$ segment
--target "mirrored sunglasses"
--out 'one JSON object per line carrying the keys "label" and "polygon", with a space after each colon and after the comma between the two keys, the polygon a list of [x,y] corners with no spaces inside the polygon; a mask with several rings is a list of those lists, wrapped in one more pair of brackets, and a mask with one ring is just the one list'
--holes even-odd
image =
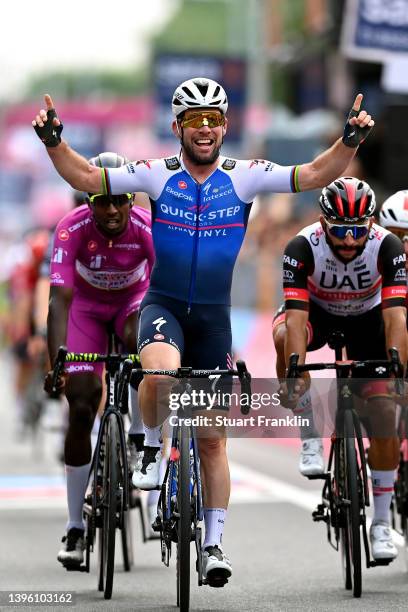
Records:
{"label": "mirrored sunglasses", "polygon": [[332,224],[326,221],[328,231],[330,235],[336,238],[341,239],[345,239],[348,234],[351,234],[354,240],[367,236],[369,229],[369,222],[363,225],[344,225]]}
{"label": "mirrored sunglasses", "polygon": [[131,203],[133,197],[131,193],[124,193],[126,194],[114,195],[110,195],[96,194],[89,196],[89,200],[91,204],[101,207],[105,207],[107,208],[112,204],[116,207],[120,207],[125,205]]}
{"label": "mirrored sunglasses", "polygon": [[225,117],[221,113],[212,111],[203,111],[201,112],[196,112],[184,115],[183,120],[182,118],[181,123],[182,127],[186,128],[190,127],[193,128],[198,129],[204,126],[211,128],[219,127],[225,124]]}

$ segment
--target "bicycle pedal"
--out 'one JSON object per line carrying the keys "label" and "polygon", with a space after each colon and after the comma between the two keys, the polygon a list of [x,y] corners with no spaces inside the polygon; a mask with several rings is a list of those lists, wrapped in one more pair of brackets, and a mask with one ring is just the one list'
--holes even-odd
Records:
{"label": "bicycle pedal", "polygon": [[326,473],[310,475],[306,475],[306,478],[310,480],[327,480],[330,476],[330,472],[324,472]]}
{"label": "bicycle pedal", "polygon": [[68,564],[63,564],[63,567],[69,572],[73,571],[82,572],[86,572],[87,570],[86,565],[80,565],[73,563],[66,563]]}
{"label": "bicycle pedal", "polygon": [[382,559],[378,559],[370,562],[369,566],[371,567],[382,566],[387,566],[396,559],[394,558],[386,558]]}

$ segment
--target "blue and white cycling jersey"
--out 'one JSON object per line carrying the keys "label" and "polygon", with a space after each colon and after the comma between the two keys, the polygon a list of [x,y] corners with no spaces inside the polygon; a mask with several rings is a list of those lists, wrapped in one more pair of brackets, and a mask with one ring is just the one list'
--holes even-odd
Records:
{"label": "blue and white cycling jersey", "polygon": [[230,304],[230,294],[233,270],[246,230],[251,205],[256,194],[264,192],[297,192],[297,178],[298,166],[281,166],[265,160],[237,160],[220,157],[218,167],[202,184],[198,184],[184,167],[182,160],[176,157],[137,161],[116,169],[102,169],[105,193],[117,194],[141,191],[149,195],[152,207],[152,231],[156,260],[152,273],[149,292],[159,293],[192,304]]}

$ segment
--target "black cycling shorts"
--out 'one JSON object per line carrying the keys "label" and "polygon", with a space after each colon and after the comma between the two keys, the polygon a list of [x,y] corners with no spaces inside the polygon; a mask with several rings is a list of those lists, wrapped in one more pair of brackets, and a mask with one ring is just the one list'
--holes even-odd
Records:
{"label": "black cycling shorts", "polygon": [[162,342],[172,345],[180,352],[182,365],[191,367],[195,369],[226,369],[232,367],[232,341],[230,311],[230,307],[225,305],[201,304],[193,304],[190,313],[187,313],[187,303],[148,291],[141,305],[138,336],[138,353],[142,350],[144,346],[153,342]]}

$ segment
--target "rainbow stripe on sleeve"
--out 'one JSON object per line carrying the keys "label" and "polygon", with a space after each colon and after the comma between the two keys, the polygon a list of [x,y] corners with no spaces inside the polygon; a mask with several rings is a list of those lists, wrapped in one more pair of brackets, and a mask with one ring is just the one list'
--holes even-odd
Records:
{"label": "rainbow stripe on sleeve", "polygon": [[294,192],[300,192],[301,190],[299,184],[299,173],[300,167],[301,166],[297,165],[292,168],[290,180],[291,184],[291,191]]}

